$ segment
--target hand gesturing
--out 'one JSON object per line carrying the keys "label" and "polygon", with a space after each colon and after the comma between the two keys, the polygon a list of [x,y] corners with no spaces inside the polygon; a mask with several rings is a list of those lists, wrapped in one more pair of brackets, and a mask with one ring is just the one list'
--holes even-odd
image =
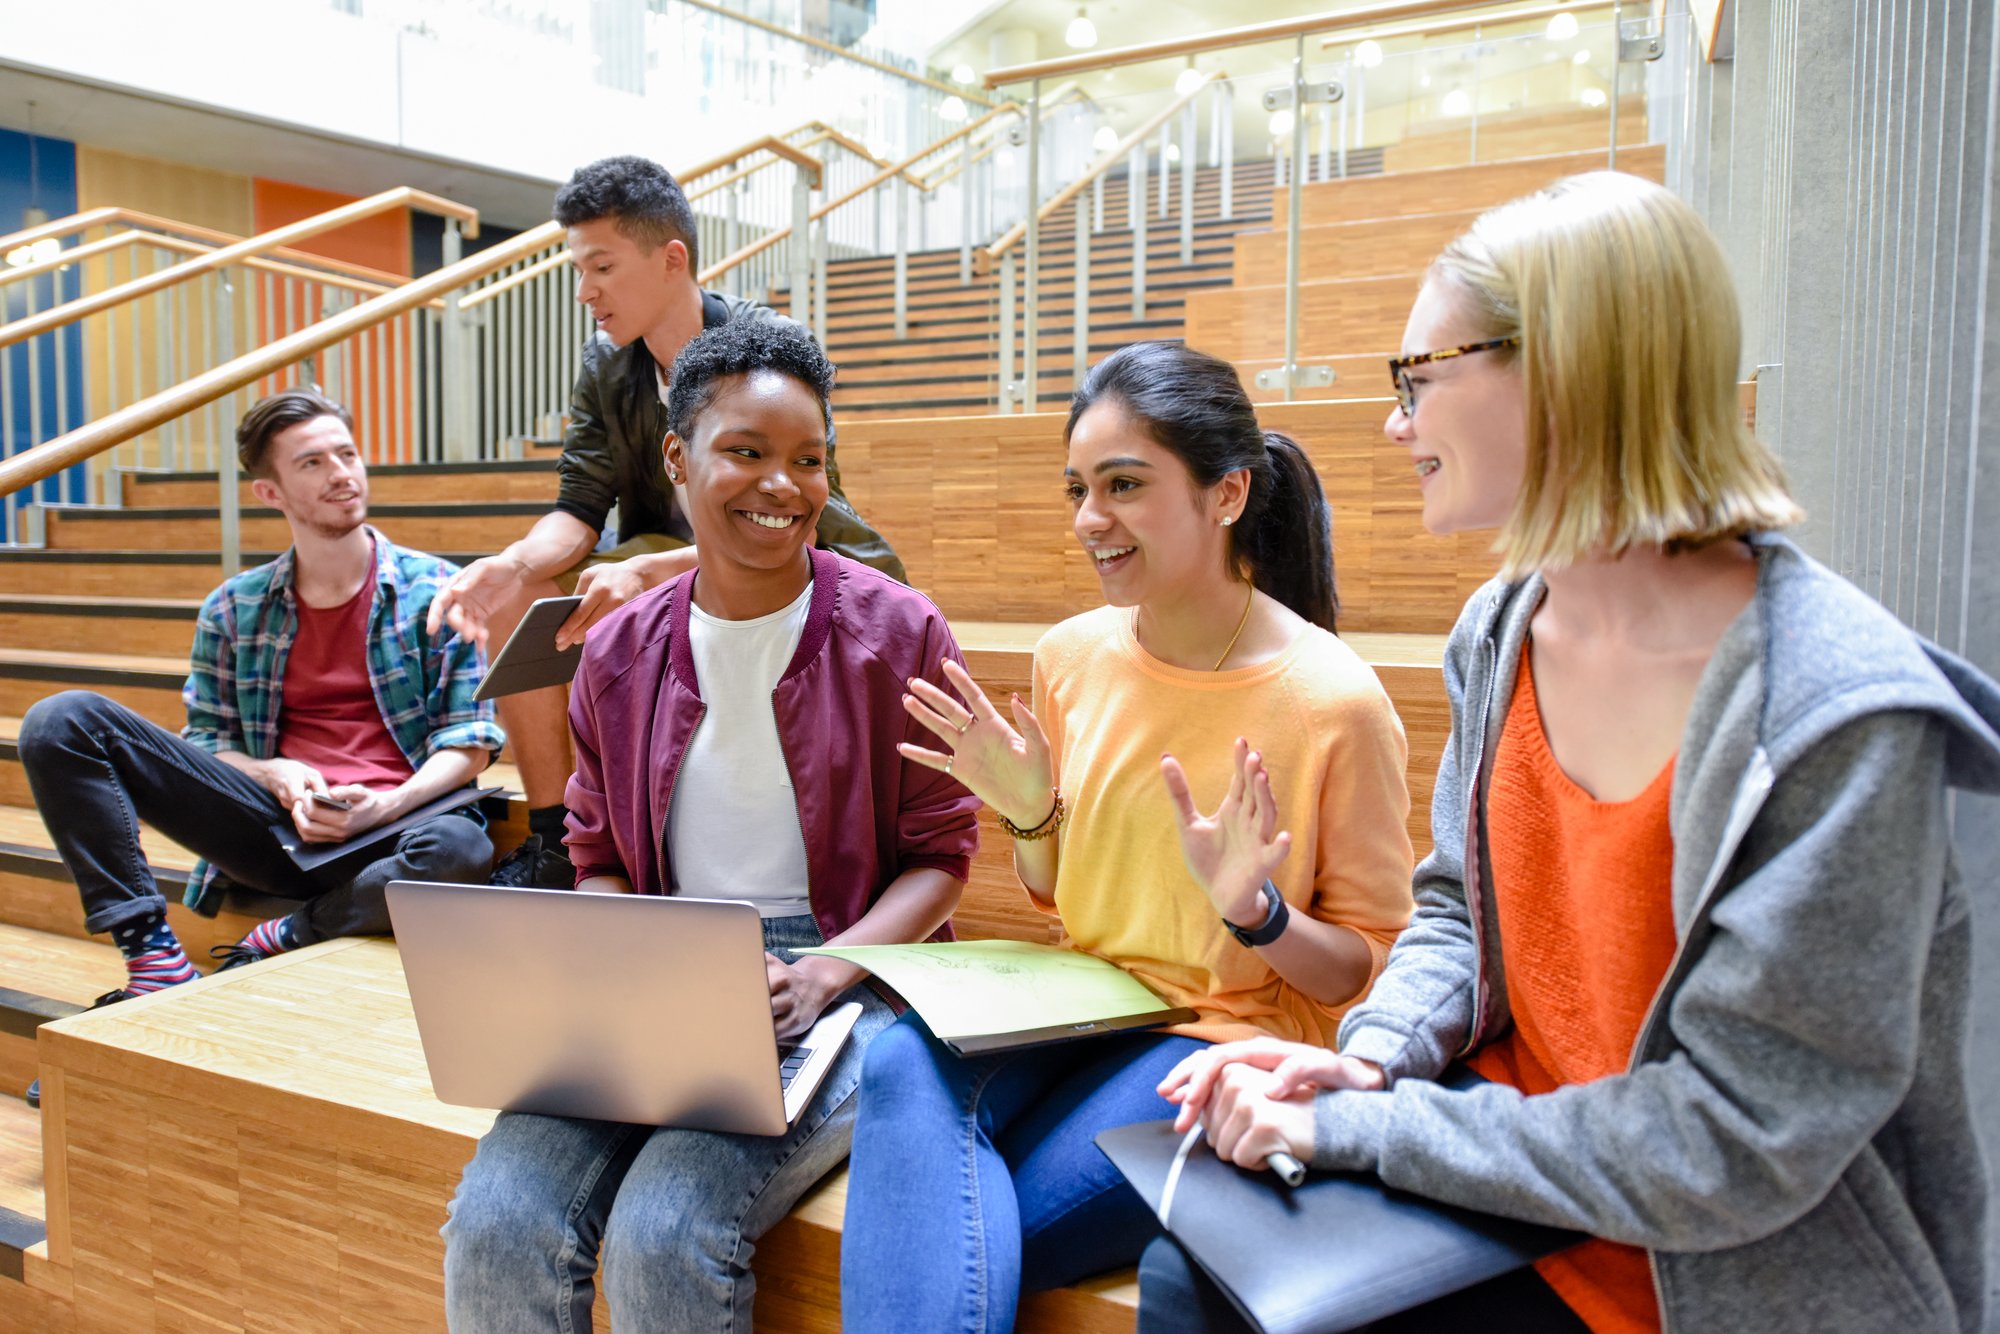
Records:
{"label": "hand gesturing", "polygon": [[1234,773],[1226,796],[1214,816],[1203,816],[1197,808],[1184,770],[1171,755],[1162,756],[1161,771],[1177,812],[1182,849],[1187,866],[1223,919],[1251,928],[1266,920],[1260,896],[1263,882],[1271,877],[1289,853],[1291,835],[1277,828],[1277,811],[1267,771],[1242,737],[1235,742]]}
{"label": "hand gesturing", "polygon": [[912,677],[902,703],[910,716],[950,747],[947,754],[902,742],[898,752],[913,762],[948,773],[995,810],[1023,829],[1037,827],[1052,810],[1053,772],[1046,733],[1018,694],[1009,696],[1014,725],[1009,725],[962,666],[948,659],[943,664],[944,675],[967,703],[963,704],[928,681]]}

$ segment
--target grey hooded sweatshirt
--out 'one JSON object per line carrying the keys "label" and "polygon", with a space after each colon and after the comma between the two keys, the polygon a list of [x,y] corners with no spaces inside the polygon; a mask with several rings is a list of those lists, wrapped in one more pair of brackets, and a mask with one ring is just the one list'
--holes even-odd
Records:
{"label": "grey hooded sweatshirt", "polygon": [[1971,928],[1968,895],[1948,837],[1947,787],[2000,791],[2000,686],[1912,632],[1782,537],[1757,536],[1757,595],[1726,632],[1699,684],[1678,754],[1670,805],[1676,953],[1639,1032],[1627,1072],[1530,1098],[1497,1083],[1455,1093],[1430,1081],[1455,1059],[1503,1033],[1511,1021],[1483,826],[1492,762],[1541,581],[1491,582],[1470,599],[1450,639],[1443,669],[1455,720],[1433,799],[1434,850],[1415,871],[1416,913],[1369,997],[1343,1021],[1340,1050],[1384,1067],[1387,1091],[1321,1093],[1315,1101],[1317,1166],[1374,1171],[1389,1185],[1462,1206],[1581,1231],[1649,1250],[1664,1329],[1672,1334],[1827,1334],[1979,1330],[1983,1316],[1986,1184],[1966,1083]]}

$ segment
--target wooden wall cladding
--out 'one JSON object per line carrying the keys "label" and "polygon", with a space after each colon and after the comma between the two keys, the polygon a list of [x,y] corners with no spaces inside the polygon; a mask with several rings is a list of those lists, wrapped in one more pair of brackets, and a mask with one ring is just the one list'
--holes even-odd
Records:
{"label": "wooden wall cladding", "polygon": [[[1365,352],[1397,347],[1422,280],[1420,270],[1397,275],[1301,282],[1299,346],[1304,353]],[[1285,288],[1279,285],[1253,288],[1233,286],[1191,293],[1186,302],[1185,339],[1188,345],[1232,361],[1283,357],[1285,345]]]}
{"label": "wooden wall cladding", "polygon": [[[1301,279],[1305,282],[1422,273],[1441,250],[1480,216],[1478,208],[1386,219],[1373,219],[1302,227]],[[1235,241],[1234,284],[1240,287],[1280,286],[1285,280],[1287,231],[1281,228],[1241,234]]]}
{"label": "wooden wall cladding", "polygon": [[[1061,479],[1063,414],[1041,413],[1002,417],[907,419],[854,423],[842,429],[838,455],[843,484],[855,507],[882,531],[905,561],[912,583],[926,591],[952,621],[1053,622],[1102,604],[1099,582],[1073,533]],[[1436,634],[1447,633],[1466,597],[1498,567],[1485,534],[1433,538],[1421,528],[1421,502],[1407,452],[1382,437],[1387,403],[1371,400],[1270,404],[1258,410],[1265,426],[1296,437],[1313,459],[1333,510],[1336,569],[1344,630]]]}
{"label": "wooden wall cladding", "polygon": [[[1383,150],[1384,173],[1472,164],[1474,152],[1481,161],[1588,151],[1604,152],[1608,141],[1609,116],[1605,110],[1580,109],[1567,111],[1480,117],[1475,131],[1469,119],[1454,127],[1413,134]],[[1647,114],[1642,99],[1621,97],[1617,138],[1620,145],[1641,146],[1647,139]]]}

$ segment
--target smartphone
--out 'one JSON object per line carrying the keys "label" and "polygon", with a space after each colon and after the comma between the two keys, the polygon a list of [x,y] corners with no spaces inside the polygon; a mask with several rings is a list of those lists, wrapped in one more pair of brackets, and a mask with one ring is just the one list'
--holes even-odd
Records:
{"label": "smartphone", "polygon": [[339,811],[351,811],[353,807],[351,802],[335,798],[315,790],[308,793],[314,803]]}

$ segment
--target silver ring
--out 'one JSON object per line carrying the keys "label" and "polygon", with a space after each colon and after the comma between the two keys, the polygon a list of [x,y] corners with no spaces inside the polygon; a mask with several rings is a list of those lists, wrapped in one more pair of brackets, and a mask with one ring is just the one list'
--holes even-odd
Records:
{"label": "silver ring", "polygon": [[949,776],[953,774],[954,755],[947,755],[944,765],[944,772]]}

